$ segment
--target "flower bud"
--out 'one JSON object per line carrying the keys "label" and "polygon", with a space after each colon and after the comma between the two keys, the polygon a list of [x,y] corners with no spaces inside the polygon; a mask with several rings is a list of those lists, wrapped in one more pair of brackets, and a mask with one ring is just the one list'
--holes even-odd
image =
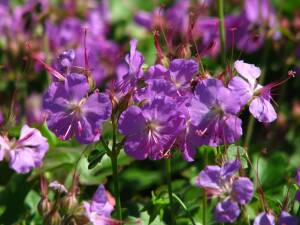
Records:
{"label": "flower bud", "polygon": [[46,225],[60,225],[61,221],[61,217],[59,213],[56,211],[52,212],[51,212],[45,217],[44,222],[43,224]]}
{"label": "flower bud", "polygon": [[78,202],[75,195],[71,193],[67,195],[68,196],[63,197],[61,201],[60,206],[63,212],[64,213],[68,215],[72,213],[77,206],[78,204]]}
{"label": "flower bud", "polygon": [[38,204],[38,211],[40,215],[44,216],[48,214],[50,212],[51,208],[51,202],[47,199],[49,198],[45,198],[43,196]]}

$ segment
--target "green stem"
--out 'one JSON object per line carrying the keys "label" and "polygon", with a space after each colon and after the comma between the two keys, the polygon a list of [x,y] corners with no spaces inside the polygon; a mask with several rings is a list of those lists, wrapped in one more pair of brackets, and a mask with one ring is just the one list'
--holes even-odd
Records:
{"label": "green stem", "polygon": [[193,225],[197,225],[196,224],[192,216],[192,215],[185,204],[184,203],[175,193],[172,193],[173,198],[180,204],[187,214],[190,219],[190,220]]}
{"label": "green stem", "polygon": [[174,209],[172,193],[172,186],[171,181],[172,183],[171,174],[171,160],[170,158],[165,160],[166,172],[166,176],[168,189],[169,201],[170,209],[171,221],[171,225],[175,225],[176,224],[175,220]]}
{"label": "green stem", "polygon": [[221,45],[221,52],[222,62],[225,63],[226,63],[226,57],[225,40],[225,33],[224,16],[224,0],[218,0],[218,8],[219,26],[220,39]]}
{"label": "green stem", "polygon": [[118,155],[117,155],[113,153],[111,157],[111,160],[113,172],[114,192],[114,196],[116,200],[116,205],[117,219],[121,221],[122,219],[122,213],[121,204],[120,195],[118,179],[118,168],[117,161]]}
{"label": "green stem", "polygon": [[112,122],[112,128],[113,138],[112,149],[111,160],[113,172],[114,193],[114,196],[116,200],[116,205],[117,219],[121,221],[122,219],[122,213],[121,204],[119,187],[118,178],[118,158],[119,152],[116,148],[116,125],[113,119]]}

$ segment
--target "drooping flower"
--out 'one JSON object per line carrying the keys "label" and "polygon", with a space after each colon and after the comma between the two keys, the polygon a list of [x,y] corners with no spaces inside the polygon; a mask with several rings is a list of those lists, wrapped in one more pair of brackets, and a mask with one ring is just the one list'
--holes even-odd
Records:
{"label": "drooping flower", "polygon": [[218,203],[215,209],[215,217],[218,222],[234,222],[239,215],[240,211],[238,204],[244,205],[250,202],[253,196],[253,184],[249,178],[245,177],[239,177],[235,175],[238,171],[240,167],[240,160],[234,160],[224,163],[221,167],[213,165],[206,166],[199,174],[196,179],[196,185],[204,189],[210,197],[214,196],[218,196],[225,200]]}
{"label": "drooping flower", "polygon": [[258,214],[255,219],[253,225],[275,225],[275,218],[272,214],[264,212],[263,212],[259,214]]}
{"label": "drooping flower", "polygon": [[114,224],[112,220],[110,218],[111,212],[113,211],[115,203],[115,199],[111,196],[109,192],[106,191],[103,185],[99,185],[99,186],[93,197],[91,202],[90,203],[86,202],[84,202],[84,206],[85,208],[86,214],[90,221],[93,225],[99,225]]}
{"label": "drooping flower", "polygon": [[101,124],[110,117],[112,108],[110,99],[107,95],[96,91],[88,96],[89,85],[85,76],[73,73],[67,76],[63,82],[53,82],[44,96],[43,106],[47,113],[47,124],[50,130],[58,137],[63,140],[69,140],[74,134],[79,142],[83,144],[91,143],[98,140],[101,134]]}
{"label": "drooping flower", "polygon": [[28,125],[24,125],[21,130],[20,136],[19,140],[15,141],[16,140],[10,140],[6,137],[0,136],[0,161],[6,158],[8,159],[10,168],[14,169],[18,173],[28,173],[33,169],[41,166],[44,157],[48,150],[49,146],[46,138],[41,135],[40,131],[34,128],[30,128]]}
{"label": "drooping flower", "polygon": [[269,123],[273,121],[278,117],[271,103],[270,102],[272,98],[270,94],[270,90],[272,86],[268,85],[264,87],[258,84],[256,80],[261,74],[261,70],[257,67],[252,64],[245,63],[244,61],[239,61],[239,60],[234,63],[234,66],[240,76],[240,77],[236,76],[230,81],[228,87],[234,92],[240,96],[241,106],[245,105],[249,100],[250,102],[249,110],[254,117],[260,122]]}
{"label": "drooping flower", "polygon": [[172,98],[165,96],[166,97],[155,98],[140,108],[136,106],[132,106],[122,113],[119,120],[119,129],[120,133],[127,137],[126,138],[124,148],[126,153],[136,159],[141,160],[148,157],[151,159],[156,160],[162,158],[166,152],[170,150],[180,132],[184,129],[184,116],[176,107],[176,103]]}
{"label": "drooping flower", "polygon": [[207,79],[197,85],[194,97],[192,97],[190,104],[188,107],[191,124],[197,130],[193,132],[188,133],[188,142],[193,139],[197,139],[199,144],[203,144],[211,146],[215,146],[232,143],[239,139],[242,134],[241,119],[236,116],[240,109],[240,102],[237,95],[229,89],[225,87],[221,81],[216,79]]}

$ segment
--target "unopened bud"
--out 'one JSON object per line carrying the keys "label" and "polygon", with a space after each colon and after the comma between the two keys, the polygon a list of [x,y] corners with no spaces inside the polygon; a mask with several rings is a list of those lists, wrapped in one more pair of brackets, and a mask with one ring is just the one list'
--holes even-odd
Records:
{"label": "unopened bud", "polygon": [[74,211],[78,204],[78,202],[75,195],[71,193],[66,196],[62,198],[60,205],[63,212],[63,213],[68,214],[66,215],[72,214],[73,210]]}
{"label": "unopened bud", "polygon": [[43,198],[43,196],[38,204],[38,211],[40,215],[44,216],[48,214],[51,210],[51,202],[47,199],[49,198]]}
{"label": "unopened bud", "polygon": [[45,217],[44,221],[44,225],[60,225],[61,221],[61,217],[59,213],[56,211],[52,212],[51,212]]}

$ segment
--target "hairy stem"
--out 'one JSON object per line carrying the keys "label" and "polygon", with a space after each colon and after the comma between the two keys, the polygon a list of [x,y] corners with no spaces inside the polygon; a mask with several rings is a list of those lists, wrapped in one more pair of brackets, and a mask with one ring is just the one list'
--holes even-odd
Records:
{"label": "hairy stem", "polygon": [[111,159],[113,174],[114,192],[114,196],[116,200],[116,205],[117,219],[121,221],[122,219],[122,211],[121,206],[120,193],[118,179],[118,158],[119,152],[116,147],[116,125],[114,121],[114,119],[112,124],[113,130],[113,139],[112,150]]}
{"label": "hairy stem", "polygon": [[166,171],[166,175],[168,190],[169,201],[170,209],[171,221],[171,225],[175,225],[176,224],[175,219],[174,210],[172,190],[172,186],[171,181],[172,183],[171,174],[171,159],[169,158],[165,160]]}
{"label": "hairy stem", "polygon": [[225,33],[224,16],[224,0],[218,0],[218,8],[219,26],[220,39],[221,45],[221,52],[222,62],[225,63],[226,63],[226,58],[225,39]]}

